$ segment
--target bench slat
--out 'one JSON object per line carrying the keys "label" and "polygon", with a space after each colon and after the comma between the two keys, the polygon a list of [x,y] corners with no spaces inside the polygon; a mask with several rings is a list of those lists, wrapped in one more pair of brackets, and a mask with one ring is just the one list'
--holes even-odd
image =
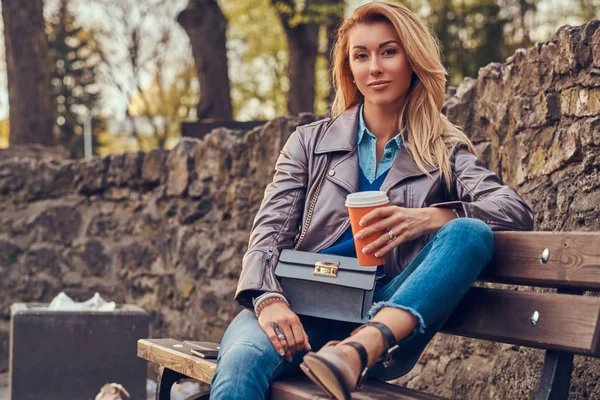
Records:
{"label": "bench slat", "polygon": [[[191,347],[185,343],[172,339],[139,339],[138,344],[138,356],[159,365],[205,383],[210,383],[215,371],[216,365],[215,360],[207,360],[191,355]],[[433,395],[416,391],[406,388],[381,382],[367,381],[362,390],[353,394],[353,399],[359,400],[400,398],[408,400],[442,400],[443,398]],[[278,380],[271,385],[271,398],[278,400],[288,400],[329,399],[322,391],[311,382],[303,378],[287,378]]]}
{"label": "bench slat", "polygon": [[[535,286],[563,288],[575,288],[585,290],[600,290],[600,233],[596,232],[495,232],[494,237],[494,256],[491,262],[480,275],[479,280],[502,283]],[[546,247],[549,251],[549,259],[547,263],[541,263],[542,253]]]}
{"label": "bench slat", "polygon": [[142,339],[138,340],[137,355],[142,358],[205,383],[210,383],[215,372],[216,366],[215,360],[208,360],[197,357],[191,354],[191,347],[185,343],[172,339],[167,338],[165,339]]}
{"label": "bench slat", "polygon": [[[471,288],[460,304],[441,330],[451,334],[551,350],[566,351],[588,356],[600,356],[597,341],[600,311],[600,297],[584,296],[564,294],[514,291],[493,289]],[[530,321],[535,310],[539,313],[539,318],[535,327]]]}

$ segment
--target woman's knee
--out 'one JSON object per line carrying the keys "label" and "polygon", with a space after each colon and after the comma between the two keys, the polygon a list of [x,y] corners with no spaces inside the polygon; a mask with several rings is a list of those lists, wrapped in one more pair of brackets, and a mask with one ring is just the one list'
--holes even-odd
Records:
{"label": "woman's knee", "polygon": [[439,233],[448,235],[472,252],[478,253],[487,261],[492,258],[493,248],[493,233],[489,225],[480,219],[470,218],[457,218],[446,223]]}
{"label": "woman's knee", "polygon": [[264,378],[268,380],[275,369],[283,362],[283,358],[279,356],[273,348],[269,349],[249,341],[242,341],[228,344],[226,348],[222,349],[222,353],[219,355],[218,368],[223,370],[227,370],[229,374],[237,375],[238,373],[260,375],[265,375]]}
{"label": "woman's knee", "polygon": [[232,350],[242,356],[246,353],[252,354],[258,352],[263,353],[267,355],[271,354],[279,356],[276,352],[269,339],[260,326],[256,317],[253,313],[248,310],[242,310],[234,319],[227,328],[222,341],[219,353],[219,360]]}

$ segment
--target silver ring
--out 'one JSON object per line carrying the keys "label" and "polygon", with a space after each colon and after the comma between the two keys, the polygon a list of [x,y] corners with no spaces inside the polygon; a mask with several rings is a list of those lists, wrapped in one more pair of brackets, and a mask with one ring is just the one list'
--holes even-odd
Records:
{"label": "silver ring", "polygon": [[393,241],[396,237],[393,233],[391,229],[387,232],[389,236],[389,242]]}
{"label": "silver ring", "polygon": [[277,323],[273,322],[272,325],[273,328],[276,334],[278,339],[281,341],[287,341],[287,339],[285,335]]}

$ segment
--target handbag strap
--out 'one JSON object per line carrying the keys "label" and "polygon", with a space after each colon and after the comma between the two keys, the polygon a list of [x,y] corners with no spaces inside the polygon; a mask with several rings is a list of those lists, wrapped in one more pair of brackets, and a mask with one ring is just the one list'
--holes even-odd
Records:
{"label": "handbag strap", "polygon": [[317,200],[319,194],[321,190],[323,182],[327,173],[329,166],[330,158],[328,153],[324,171],[322,175],[319,180],[318,185],[313,196],[309,205],[309,209],[308,211],[306,220],[304,224],[301,232],[295,244],[293,249],[296,250],[304,239],[305,236],[308,229]]}

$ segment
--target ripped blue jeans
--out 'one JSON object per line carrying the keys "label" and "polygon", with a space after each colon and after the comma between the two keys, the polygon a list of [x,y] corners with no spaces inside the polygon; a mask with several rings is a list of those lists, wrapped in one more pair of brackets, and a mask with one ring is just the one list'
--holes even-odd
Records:
{"label": "ripped blue jeans", "polygon": [[[395,363],[386,368],[380,362],[369,369],[369,378],[380,380],[390,380],[403,376],[412,369],[426,346],[443,325],[493,255],[493,234],[489,226],[480,220],[469,218],[458,218],[450,221],[438,231],[406,269],[384,285],[377,285],[374,297],[374,304],[369,314],[372,318],[382,307],[393,307],[407,310],[417,317],[419,324],[413,332],[400,341]],[[211,389],[211,400],[228,399],[257,399],[268,398],[270,384],[279,376],[301,374],[299,366],[306,351],[296,353],[291,362],[287,362],[277,353],[261,328],[253,312],[243,309],[228,327],[223,338]],[[299,316],[314,352],[329,341],[345,339],[359,324],[327,320],[319,318]]]}

